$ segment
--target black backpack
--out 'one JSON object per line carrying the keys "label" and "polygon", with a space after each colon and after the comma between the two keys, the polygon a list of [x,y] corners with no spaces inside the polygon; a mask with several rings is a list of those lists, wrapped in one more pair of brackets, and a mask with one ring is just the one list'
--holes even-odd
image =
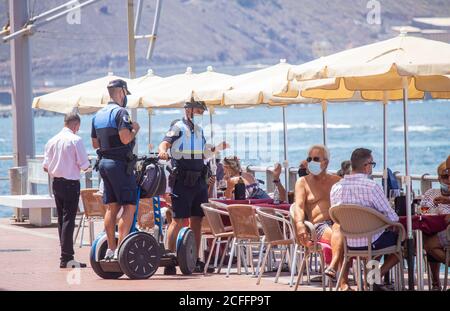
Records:
{"label": "black backpack", "polygon": [[146,159],[142,164],[140,171],[140,176],[138,176],[139,186],[141,190],[140,193],[140,198],[149,198],[162,195],[166,192],[167,180],[164,170],[164,166],[158,163],[158,159]]}

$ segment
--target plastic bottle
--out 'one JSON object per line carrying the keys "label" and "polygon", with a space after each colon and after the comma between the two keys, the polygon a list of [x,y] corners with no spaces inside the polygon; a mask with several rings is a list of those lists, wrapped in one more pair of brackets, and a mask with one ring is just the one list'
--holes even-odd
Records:
{"label": "plastic bottle", "polygon": [[277,205],[280,204],[280,196],[277,186],[276,188],[276,184],[275,186],[273,196],[273,203]]}

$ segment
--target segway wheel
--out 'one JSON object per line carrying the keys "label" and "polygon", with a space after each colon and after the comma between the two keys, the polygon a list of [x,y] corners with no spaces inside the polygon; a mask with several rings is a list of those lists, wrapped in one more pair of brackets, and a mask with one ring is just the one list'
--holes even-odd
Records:
{"label": "segway wheel", "polygon": [[197,257],[196,250],[196,244],[194,234],[192,230],[188,228],[183,228],[179,233],[177,241],[177,258],[178,264],[182,273],[186,275],[190,275],[194,270],[196,266]]}
{"label": "segway wheel", "polygon": [[146,279],[151,277],[156,271],[160,265],[161,252],[159,244],[153,236],[144,232],[138,232],[125,239],[119,249],[118,259],[122,271],[131,279]]}
{"label": "segway wheel", "polygon": [[107,239],[100,243],[102,244],[100,245],[96,245],[97,240],[94,245],[91,247],[90,256],[90,263],[92,268],[96,274],[100,277],[104,279],[116,279],[120,278],[123,274],[122,272],[112,272],[104,271],[101,266],[99,261],[96,261],[95,256],[95,251],[96,247],[100,247],[99,252],[99,258],[101,261],[105,257],[107,249]]}

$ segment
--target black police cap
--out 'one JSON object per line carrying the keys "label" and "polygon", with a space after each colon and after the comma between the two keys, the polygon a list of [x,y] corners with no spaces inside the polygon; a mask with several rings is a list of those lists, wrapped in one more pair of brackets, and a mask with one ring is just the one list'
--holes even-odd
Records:
{"label": "black police cap", "polygon": [[207,107],[204,101],[195,101],[192,97],[191,100],[189,102],[185,102],[184,108],[199,108],[204,110],[205,112],[207,109]]}
{"label": "black police cap", "polygon": [[107,87],[108,88],[124,88],[126,90],[127,94],[127,95],[131,95],[127,87],[127,83],[124,80],[120,79],[116,79],[111,81],[110,81]]}

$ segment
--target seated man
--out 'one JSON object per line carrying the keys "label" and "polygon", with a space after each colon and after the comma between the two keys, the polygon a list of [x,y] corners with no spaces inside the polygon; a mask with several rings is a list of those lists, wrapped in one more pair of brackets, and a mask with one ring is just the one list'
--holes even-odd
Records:
{"label": "seated man", "polygon": [[[352,171],[350,175],[345,175],[343,179],[332,187],[331,194],[330,193],[332,206],[342,204],[354,204],[373,209],[381,213],[387,217],[392,221],[398,221],[398,216],[390,206],[381,186],[371,179],[372,169],[376,164],[373,160],[370,150],[362,148],[355,149],[351,156],[351,161]],[[375,250],[385,248],[396,244],[398,235],[392,231],[383,231],[373,235],[372,249]],[[389,255],[385,260],[380,270],[381,275],[384,276],[399,261],[395,255]],[[350,249],[367,249],[368,243],[366,238],[351,239],[347,238],[347,244]],[[374,283],[374,288],[378,290],[386,290],[381,286]],[[349,264],[344,272],[346,278],[347,277]]]}
{"label": "seated man", "polygon": [[[329,213],[330,203],[330,191],[332,186],[341,179],[340,177],[326,173],[329,162],[329,151],[324,145],[314,145],[309,149],[307,161],[309,174],[297,180],[295,187],[295,196],[294,219],[296,226],[296,231],[299,241],[305,246],[309,246],[309,240],[304,221],[307,220],[314,224],[318,240],[331,245],[332,251],[332,260],[326,272],[329,277],[335,278],[338,267],[341,264],[343,255],[343,239],[338,226],[331,221]],[[347,279],[344,277],[340,285],[341,289],[348,290]]]}
{"label": "seated man", "polygon": [[[440,184],[440,189],[430,189],[425,193],[420,205],[428,208],[429,213],[433,213],[433,210],[439,208],[439,213],[450,214],[450,192],[449,188],[450,184],[450,155],[446,162],[441,163],[438,168],[437,171]],[[444,230],[435,235],[429,236],[424,235],[424,246],[427,252],[431,270],[432,290],[441,290],[439,272],[440,274],[440,262],[445,263],[445,253],[443,248],[450,246],[450,241],[447,239],[446,230]],[[448,224],[450,219],[450,215],[448,215],[446,219]]]}

